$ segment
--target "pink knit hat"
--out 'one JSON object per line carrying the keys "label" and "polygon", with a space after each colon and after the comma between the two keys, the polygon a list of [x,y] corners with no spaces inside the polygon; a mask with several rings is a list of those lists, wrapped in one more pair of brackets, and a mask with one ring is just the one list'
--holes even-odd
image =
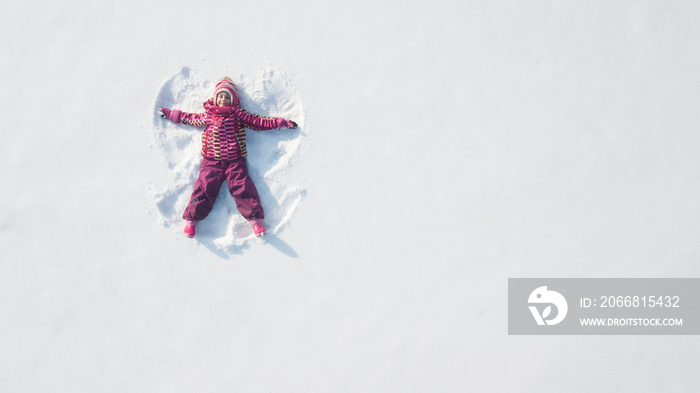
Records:
{"label": "pink knit hat", "polygon": [[237,89],[234,83],[230,79],[226,77],[221,80],[216,86],[214,96],[215,99],[219,92],[224,92],[228,94],[231,99],[232,106],[239,106],[239,98]]}

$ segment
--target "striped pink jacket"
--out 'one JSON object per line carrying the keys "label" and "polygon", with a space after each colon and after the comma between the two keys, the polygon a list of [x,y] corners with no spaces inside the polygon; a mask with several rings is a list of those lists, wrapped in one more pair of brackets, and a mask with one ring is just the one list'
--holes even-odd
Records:
{"label": "striped pink jacket", "polygon": [[173,110],[168,114],[168,118],[175,122],[193,126],[206,126],[202,136],[202,156],[207,159],[219,161],[230,161],[239,159],[247,156],[245,127],[256,131],[267,130],[293,126],[290,122],[282,118],[266,117],[253,114],[239,107],[219,107],[214,105],[211,99],[204,103],[205,112],[196,114]]}

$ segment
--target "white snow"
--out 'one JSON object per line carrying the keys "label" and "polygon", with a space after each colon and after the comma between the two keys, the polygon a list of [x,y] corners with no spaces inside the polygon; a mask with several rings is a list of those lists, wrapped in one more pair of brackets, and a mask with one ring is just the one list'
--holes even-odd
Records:
{"label": "white snow", "polygon": [[[244,2],[29,0],[4,5],[0,17],[2,139],[0,165],[0,392],[486,392],[695,391],[699,389],[697,336],[507,336],[507,278],[512,277],[698,277],[700,252],[700,110],[700,3],[689,1],[465,1]],[[154,112],[160,104],[196,112],[223,75],[240,83],[244,105],[254,113],[293,118],[301,128],[249,134],[250,163],[273,232],[266,240],[254,239],[224,191],[196,241],[182,237],[180,216],[198,169],[199,130],[164,122]]]}

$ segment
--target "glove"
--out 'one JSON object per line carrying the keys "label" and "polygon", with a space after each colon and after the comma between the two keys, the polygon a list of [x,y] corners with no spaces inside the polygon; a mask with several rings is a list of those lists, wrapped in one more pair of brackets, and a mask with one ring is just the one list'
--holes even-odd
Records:
{"label": "glove", "polygon": [[169,118],[170,110],[167,108],[158,108],[157,112],[160,117],[166,119],[164,118]]}
{"label": "glove", "polygon": [[293,129],[297,129],[298,127],[297,123],[293,122],[295,121],[288,120],[287,122],[288,124],[288,128]]}

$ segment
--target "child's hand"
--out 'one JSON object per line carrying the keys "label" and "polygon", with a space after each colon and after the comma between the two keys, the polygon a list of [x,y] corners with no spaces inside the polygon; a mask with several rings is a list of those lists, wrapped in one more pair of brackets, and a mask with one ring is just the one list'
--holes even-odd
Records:
{"label": "child's hand", "polygon": [[290,120],[289,122],[288,120],[289,125],[288,123],[288,128],[295,129],[299,128],[298,127],[297,123],[294,123],[296,122]]}
{"label": "child's hand", "polygon": [[157,112],[160,117],[163,118],[168,118],[169,116],[170,110],[167,108],[158,108]]}

